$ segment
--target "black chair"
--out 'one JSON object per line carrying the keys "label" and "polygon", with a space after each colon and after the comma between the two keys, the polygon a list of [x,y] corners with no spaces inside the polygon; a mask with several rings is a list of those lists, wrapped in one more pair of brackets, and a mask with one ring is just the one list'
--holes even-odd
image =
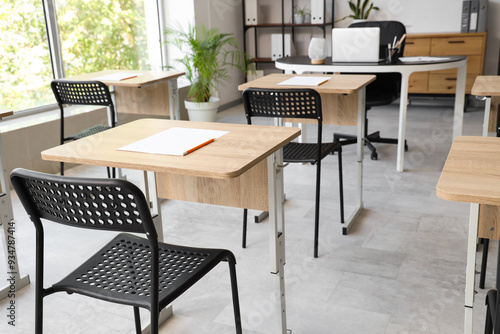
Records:
{"label": "black chair", "polygon": [[[109,89],[105,84],[99,81],[73,81],[60,79],[51,81],[51,87],[54,94],[60,110],[60,145],[64,144],[66,141],[75,140],[104,131],[115,126],[115,120],[116,116],[114,106]],[[64,104],[69,105],[89,105],[104,106],[108,107],[108,116],[111,126],[99,124],[81,131],[75,134],[69,136],[65,136],[64,117]],[[108,177],[115,177],[115,169],[111,173],[108,167]],[[61,171],[61,175],[64,175],[64,164],[62,161],[60,165]]]}
{"label": "black chair", "polygon": [[[319,218],[320,198],[321,160],[334,152],[338,152],[339,178],[340,204],[340,222],[344,223],[343,177],[342,168],[342,146],[338,143],[322,143],[322,117],[321,98],[319,93],[311,89],[260,89],[248,88],[243,93],[243,103],[248,124],[251,124],[251,117],[289,118],[308,119],[313,119],[317,120],[317,139],[316,143],[300,143],[292,142],[286,145],[283,149],[283,159],[285,163],[307,163],[316,164],[315,226],[314,233],[314,257],[318,257]],[[246,244],[246,220],[247,212],[245,208],[244,212],[243,229],[243,248]]]}
{"label": "black chair", "polygon": [[[395,101],[399,96],[401,87],[401,75],[398,73],[377,73],[377,79],[366,87],[366,112],[373,107],[378,106],[388,105]],[[401,23],[397,21],[368,21],[353,23],[348,27],[380,27],[380,32],[381,58],[386,58],[387,45],[393,43],[395,37],[400,40],[406,32],[405,26]],[[365,120],[365,145],[371,150],[371,160],[378,160],[378,153],[372,143],[382,143],[397,144],[399,139],[393,138],[381,138],[379,130],[368,135],[368,117]],[[355,144],[358,136],[345,134],[334,134],[334,141],[339,141],[343,145]],[[395,59],[403,55],[404,49],[404,40],[395,56]],[[405,139],[405,151],[409,150]]]}
{"label": "black chair", "polygon": [[[121,179],[88,179],[51,175],[16,168],[11,175],[12,184],[36,228],[35,333],[41,334],[43,329],[43,298],[56,292],[76,293],[98,299],[115,303],[133,306],[136,332],[141,333],[139,307],[149,309],[151,317],[151,333],[158,334],[158,318],[160,310],[173,301],[222,261],[227,261],[229,264],[236,329],[236,333],[242,333],[240,315],[234,254],[227,250],[195,248],[172,245],[158,242],[158,236],[151,217],[148,204],[141,190],[129,182]],[[147,239],[125,233],[121,233],[66,277],[48,288],[44,288],[44,225],[42,219],[70,226],[98,230],[139,233],[146,235]]]}

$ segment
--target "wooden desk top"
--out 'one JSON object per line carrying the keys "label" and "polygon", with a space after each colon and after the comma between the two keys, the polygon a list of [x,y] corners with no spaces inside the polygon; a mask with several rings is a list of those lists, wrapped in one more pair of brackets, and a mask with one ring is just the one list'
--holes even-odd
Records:
{"label": "wooden desk top", "polygon": [[[141,119],[88,137],[43,151],[41,155],[44,160],[133,169],[140,170],[225,179],[237,177],[266,158],[271,154],[300,135],[299,128],[219,123],[163,120],[155,119]],[[211,143],[183,157],[122,151],[116,149],[165,130],[172,127],[180,127],[221,130],[230,132]]]}
{"label": "wooden desk top", "polygon": [[376,79],[376,75],[299,75],[302,76],[320,76],[331,77],[331,79],[324,83],[318,86],[300,86],[278,85],[277,84],[292,77],[299,76],[295,74],[271,74],[251,81],[238,86],[238,90],[242,91],[248,88],[290,89],[305,88],[312,88],[320,93],[333,94],[351,94],[356,92],[363,87],[364,87]]}
{"label": "wooden desk top", "polygon": [[478,76],[476,78],[471,91],[471,95],[482,96],[500,96],[500,76]]}
{"label": "wooden desk top", "polygon": [[138,76],[138,77],[120,81],[112,80],[100,80],[107,85],[110,85],[126,87],[139,87],[177,78],[185,74],[185,72],[173,71],[150,71],[128,70],[106,70],[70,77],[65,79],[72,80],[94,80],[94,78],[115,73],[124,72],[141,73],[145,73],[145,75]]}
{"label": "wooden desk top", "polygon": [[500,138],[494,137],[462,136],[455,139],[445,164],[437,185],[437,196],[446,200],[495,205],[500,205]]}

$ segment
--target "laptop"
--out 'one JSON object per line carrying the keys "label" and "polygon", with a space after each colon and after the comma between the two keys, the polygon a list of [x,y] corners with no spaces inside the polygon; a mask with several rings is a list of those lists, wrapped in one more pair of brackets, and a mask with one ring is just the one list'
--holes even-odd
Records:
{"label": "laptop", "polygon": [[332,29],[332,62],[378,62],[382,60],[379,56],[380,48],[380,27],[367,27],[365,28],[336,28]]}

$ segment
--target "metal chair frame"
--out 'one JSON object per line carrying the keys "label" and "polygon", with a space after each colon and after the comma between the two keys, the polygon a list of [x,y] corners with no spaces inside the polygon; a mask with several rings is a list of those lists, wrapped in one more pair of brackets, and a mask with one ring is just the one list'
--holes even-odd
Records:
{"label": "metal chair frame", "polygon": [[[176,299],[222,261],[228,262],[230,274],[236,333],[242,334],[234,254],[227,250],[186,247],[157,242],[158,237],[145,196],[139,188],[127,181],[119,179],[87,179],[46,174],[22,169],[15,169],[11,175],[12,184],[36,229],[35,334],[43,334],[43,298],[57,292],[75,293],[110,302],[133,306],[136,332],[141,334],[140,307],[148,309],[151,317],[150,324],[151,333],[158,334],[159,311]],[[127,233],[120,233],[106,245],[66,277],[44,289],[44,225],[47,221],[87,229],[146,234],[147,239]]]}
{"label": "metal chair frame", "polygon": [[[106,130],[115,126],[116,112],[109,89],[105,84],[99,81],[77,81],[61,79],[51,81],[51,87],[59,107],[60,111],[60,143],[61,145],[70,140],[77,140]],[[65,136],[64,115],[64,105],[87,105],[104,106],[108,108],[108,117],[110,126],[99,124],[69,136]],[[108,167],[108,177],[115,177],[115,169],[111,173]],[[64,163],[60,162],[61,175],[64,175]]]}
{"label": "metal chair frame", "polygon": [[[310,163],[316,166],[315,216],[314,229],[314,257],[318,257],[320,196],[321,164],[322,159],[328,155],[338,151],[340,206],[340,222],[344,223],[343,173],[342,170],[342,146],[338,143],[322,143],[322,124],[323,118],[322,114],[321,97],[319,93],[312,89],[264,89],[248,88],[243,93],[243,102],[248,125],[252,124],[251,117],[285,118],[308,119],[313,119],[317,121],[317,138],[316,143],[301,143],[293,142],[286,145],[283,149],[283,161],[286,163]],[[246,245],[247,211],[245,208],[243,223],[243,247],[247,246]]]}

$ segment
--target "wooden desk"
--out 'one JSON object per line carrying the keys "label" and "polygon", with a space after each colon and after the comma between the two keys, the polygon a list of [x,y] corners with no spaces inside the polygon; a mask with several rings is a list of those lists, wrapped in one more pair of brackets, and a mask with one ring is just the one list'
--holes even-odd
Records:
{"label": "wooden desk", "polygon": [[[443,199],[470,203],[469,231],[468,242],[465,299],[465,318],[464,333],[471,334],[473,330],[472,326],[474,297],[476,248],[479,228],[482,237],[491,238],[498,238],[498,233],[489,230],[490,235],[487,235],[490,225],[479,225],[480,211],[483,211],[483,207],[498,208],[500,204],[500,138],[463,136],[456,138],[452,146],[441,175],[437,185],[437,196]],[[495,210],[491,211],[487,210],[483,215],[498,214]],[[484,218],[484,222],[493,220]]]}
{"label": "wooden desk", "polygon": [[317,65],[312,65],[308,56],[297,56],[293,57],[287,57],[276,60],[275,64],[277,68],[288,71],[293,71],[299,74],[306,72],[325,72],[334,73],[338,72],[351,73],[388,73],[395,72],[400,73],[402,77],[401,81],[400,102],[397,160],[396,168],[401,173],[404,169],[404,145],[405,139],[409,83],[411,74],[421,72],[457,69],[457,81],[450,84],[451,87],[455,86],[455,104],[453,126],[453,138],[462,134],[467,70],[467,56],[447,56],[438,61],[427,61],[408,63],[404,63],[399,60],[396,64],[383,62],[377,63],[333,63],[330,56],[325,59],[325,64]]}
{"label": "wooden desk", "polygon": [[485,97],[485,110],[483,128],[483,136],[487,136],[489,132],[496,132],[496,125],[497,119],[498,105],[500,102],[500,76],[478,76],[474,82],[471,93],[473,95]]}
{"label": "wooden desk", "polygon": [[346,221],[342,227],[342,234],[348,234],[352,227],[363,207],[363,202],[362,197],[364,142],[365,114],[365,89],[368,84],[376,79],[374,75],[322,75],[330,78],[328,81],[318,86],[295,86],[277,85],[281,82],[295,76],[290,74],[273,74],[248,82],[237,87],[241,92],[247,88],[287,89],[311,88],[319,92],[322,100],[323,124],[357,126],[357,152],[358,174],[357,197],[357,204],[354,211]]}
{"label": "wooden desk", "polygon": [[117,111],[125,113],[166,116],[166,109],[169,109],[170,119],[180,119],[177,82],[177,78],[185,74],[184,72],[174,71],[159,71],[107,70],[70,77],[68,80],[93,80],[106,75],[123,72],[128,72],[140,74],[144,74],[137,77],[120,81],[112,80],[98,80],[110,86],[114,86],[114,93],[117,107]]}
{"label": "wooden desk", "polygon": [[[270,244],[271,272],[275,279],[277,289],[275,294],[277,327],[275,333],[286,334],[286,313],[284,275],[285,253],[285,234],[283,202],[283,172],[282,147],[300,135],[300,129],[294,128],[232,124],[177,121],[152,119],[142,119],[75,141],[42,152],[42,158],[46,160],[122,168],[128,168],[156,172],[158,196],[173,199],[191,200],[201,202],[227,205],[227,198],[232,197],[237,199],[235,207],[239,201],[245,208],[244,197],[260,197],[267,196],[268,202],[264,205],[270,211]],[[212,143],[182,157],[122,151],[116,149],[175,126],[182,127],[221,130],[230,132]],[[266,195],[256,192],[254,185],[263,181],[267,183]],[[162,225],[157,223],[158,233],[162,236]],[[254,172],[261,178],[252,178]],[[175,197],[178,193],[182,194],[179,198]]]}
{"label": "wooden desk", "polygon": [[[6,298],[14,292],[29,284],[29,275],[21,276],[18,261],[16,247],[16,241],[15,237],[16,227],[14,219],[10,190],[9,176],[7,175],[7,171],[3,166],[5,159],[2,142],[2,137],[0,133],[0,166],[1,170],[0,175],[0,182],[3,193],[0,193],[0,224],[3,228],[3,239],[6,263],[4,268],[7,270],[8,278],[14,277],[13,282],[15,286],[15,290],[11,288],[11,282],[1,282],[2,286],[6,283],[6,285],[0,289],[0,300]],[[10,110],[0,110],[0,120],[5,117],[11,116],[14,112]]]}

